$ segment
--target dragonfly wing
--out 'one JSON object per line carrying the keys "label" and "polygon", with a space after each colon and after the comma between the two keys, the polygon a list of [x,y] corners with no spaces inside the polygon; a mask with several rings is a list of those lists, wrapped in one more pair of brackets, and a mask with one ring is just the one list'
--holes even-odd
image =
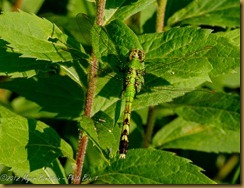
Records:
{"label": "dragonfly wing", "polygon": [[[178,28],[169,30],[168,32],[156,34],[151,34],[145,35],[140,37],[140,40],[147,53],[146,54],[146,63],[145,61],[146,72],[165,79],[171,84],[180,86],[180,85],[184,86],[188,81],[194,80],[210,81],[209,74],[212,69],[212,66],[209,60],[208,54],[211,49],[212,51],[213,42],[207,39],[210,33],[209,30],[201,30],[194,28],[187,27],[182,29]],[[192,36],[186,35],[191,32]],[[199,35],[203,35],[199,39]]]}
{"label": "dragonfly wing", "polygon": [[93,28],[94,18],[88,17],[86,14],[80,13],[76,15],[76,21],[79,27],[81,35],[81,38],[84,45],[91,46],[91,36],[90,34],[92,26]]}

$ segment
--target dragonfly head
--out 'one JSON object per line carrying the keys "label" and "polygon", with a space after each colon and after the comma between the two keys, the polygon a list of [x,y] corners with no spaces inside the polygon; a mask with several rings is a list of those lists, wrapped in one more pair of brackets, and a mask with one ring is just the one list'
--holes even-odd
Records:
{"label": "dragonfly head", "polygon": [[139,59],[140,62],[144,62],[145,56],[145,54],[142,50],[138,49],[131,49],[129,53],[129,58],[130,60],[135,59]]}

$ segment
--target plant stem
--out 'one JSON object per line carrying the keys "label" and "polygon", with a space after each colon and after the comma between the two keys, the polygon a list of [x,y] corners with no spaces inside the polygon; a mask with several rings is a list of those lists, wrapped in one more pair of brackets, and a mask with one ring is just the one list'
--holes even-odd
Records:
{"label": "plant stem", "polygon": [[18,9],[20,9],[22,5],[23,1],[24,0],[16,0],[12,8],[12,11],[18,11]]}
{"label": "plant stem", "polygon": [[157,10],[156,25],[156,32],[158,33],[164,31],[164,26],[165,10],[167,2],[167,0],[157,0],[158,5]]}
{"label": "plant stem", "polygon": [[86,135],[84,136],[82,135],[82,131],[80,131],[79,140],[79,144],[77,145],[79,145],[76,158],[76,169],[74,173],[74,176],[72,180],[72,184],[80,184],[82,172],[83,165],[86,151],[88,141],[88,137]]}
{"label": "plant stem", "polygon": [[106,0],[98,0],[97,3],[98,1],[97,11],[96,20],[96,24],[102,26],[103,24],[104,11],[106,3]]}
{"label": "plant stem", "polygon": [[[92,113],[92,105],[93,107],[95,89],[97,77],[97,72],[98,62],[93,52],[92,55],[92,60],[90,68],[89,80],[87,93],[86,97],[85,108],[85,112],[84,116],[91,117]],[[78,149],[76,157],[76,168],[74,172],[74,175],[72,183],[75,184],[80,184],[81,180],[82,172],[86,150],[88,141],[88,139],[87,135],[83,136],[83,132],[81,131],[80,130],[79,136],[79,140]],[[100,0],[96,3],[98,3],[97,9],[96,22],[97,25],[102,25],[103,23],[103,18],[106,1],[107,0]]]}
{"label": "plant stem", "polygon": [[146,148],[150,145],[153,131],[153,129],[155,122],[155,106],[150,106],[148,112],[147,123],[145,135],[143,145],[144,148]]}
{"label": "plant stem", "polygon": [[222,181],[229,175],[239,162],[239,156],[235,154],[233,155],[232,155],[219,171],[217,175],[214,179],[214,180],[218,182],[218,181]]}
{"label": "plant stem", "polygon": [[89,80],[87,93],[86,97],[85,108],[85,113],[84,115],[88,117],[91,117],[92,109],[94,98],[95,89],[97,73],[97,69],[96,68],[98,64],[97,60],[94,54],[92,52],[92,60],[90,68]]}

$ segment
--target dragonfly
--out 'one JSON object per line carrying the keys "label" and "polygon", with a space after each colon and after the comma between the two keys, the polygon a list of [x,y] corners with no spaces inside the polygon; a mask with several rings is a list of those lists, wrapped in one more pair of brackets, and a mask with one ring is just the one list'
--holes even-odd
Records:
{"label": "dragonfly", "polygon": [[125,102],[126,100],[125,106],[123,122],[123,126],[121,135],[119,151],[120,153],[120,158],[125,159],[128,148],[128,144],[129,140],[128,137],[131,117],[130,116],[132,108],[132,103],[135,97],[136,93],[139,93],[144,82],[143,73],[144,75],[144,63],[145,55],[143,51],[139,49],[131,49],[129,55],[129,61],[128,66],[126,72],[126,76],[124,86],[125,84]]}
{"label": "dragonfly", "polygon": [[[170,101],[175,98],[193,90],[208,79],[207,73],[211,69],[211,65],[206,57],[212,47],[210,42],[193,38],[186,35],[183,39],[191,41],[188,43],[183,41],[183,45],[172,37],[181,37],[176,34],[182,35],[181,30],[173,29],[167,33],[153,34],[146,34],[139,37],[121,21],[116,20],[103,27],[95,26],[86,27],[91,29],[91,36],[92,40],[86,43],[91,43],[93,47],[93,51],[98,60],[105,65],[106,70],[99,67],[95,67],[109,78],[113,78],[113,85],[108,87],[117,88],[118,85],[122,86],[123,95],[125,100],[123,122],[119,146],[120,159],[125,159],[128,149],[132,107],[133,105],[133,110],[145,106],[155,105],[164,102]],[[190,27],[185,29],[184,32],[188,32],[192,34],[198,34],[207,35],[207,33]],[[77,19],[79,26],[84,27],[84,15],[78,14]],[[68,46],[67,49],[72,53],[72,47]],[[77,52],[74,55],[80,58]],[[120,98],[121,91],[117,92]],[[176,54],[180,51],[182,55]],[[92,24],[86,21],[86,24]],[[200,41],[203,43],[199,45]]]}

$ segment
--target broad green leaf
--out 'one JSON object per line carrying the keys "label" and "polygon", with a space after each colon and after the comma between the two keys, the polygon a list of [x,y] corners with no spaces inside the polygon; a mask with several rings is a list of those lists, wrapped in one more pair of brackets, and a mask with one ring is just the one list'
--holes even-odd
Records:
{"label": "broad green leaf", "polygon": [[[109,61],[108,63],[110,64],[117,73],[116,68],[118,69],[118,66],[122,66],[121,64],[126,62],[129,51],[133,48],[137,48],[142,49],[140,42],[139,42],[137,37],[133,31],[125,24],[122,22],[118,20],[114,20],[104,28],[102,27],[94,26],[92,29],[91,33],[93,50],[97,58],[103,62]],[[120,63],[120,65],[117,64]]]}
{"label": "broad green leaf", "polygon": [[204,30],[199,28],[186,27],[182,28],[174,28],[165,33],[155,34],[146,34],[139,37],[141,43],[146,54],[146,59],[145,65],[146,73],[150,73],[158,77],[161,77],[167,81],[172,84],[176,84],[176,86],[179,81],[181,85],[185,80],[189,81],[189,78],[193,79],[195,78],[202,79],[203,82],[210,80],[208,74],[211,71],[212,67],[206,55],[212,48],[213,41],[208,39],[211,34],[211,30]]}
{"label": "broad green leaf", "polygon": [[184,96],[174,100],[171,104],[177,114],[184,119],[188,121],[192,121],[207,126],[211,126],[224,130],[230,130],[240,132],[240,96],[232,94],[218,93],[212,94],[201,92],[192,92],[194,93],[189,93]]}
{"label": "broad green leaf", "polygon": [[240,26],[240,1],[236,0],[225,0],[217,1],[207,0],[203,1],[195,0],[194,1],[182,9],[177,12],[171,17],[168,20],[167,25],[170,26],[179,25],[179,24],[183,25],[187,24],[196,25],[208,25],[212,26],[229,27],[236,27]]}
{"label": "broad green leaf", "polygon": [[[196,87],[207,81],[210,81],[209,74],[212,70],[212,66],[207,55],[212,51],[216,44],[216,41],[211,39],[211,31],[188,27],[183,28],[175,28],[165,33],[155,34],[148,34],[140,36],[139,39],[146,54],[145,67],[146,74],[145,77],[145,84],[142,90],[138,95],[133,105],[133,109],[138,109],[145,106],[154,105],[164,102],[167,102],[192,90]],[[111,38],[116,45],[123,57],[122,62],[118,62],[119,57],[117,56],[117,59],[109,60],[110,65],[116,68],[116,66],[121,66],[121,63],[126,62],[128,51],[132,48],[140,48],[135,35],[130,32],[122,22],[115,21],[110,24],[113,27],[106,26],[107,31],[111,33]],[[102,96],[106,97],[102,103],[96,103],[99,104],[103,104],[103,111],[105,106],[110,107],[106,104],[116,105],[115,103],[121,95],[121,91],[123,90],[123,81],[121,73],[117,72],[121,78],[113,78],[106,82],[104,81],[98,81],[99,85],[106,83],[99,94],[103,94]],[[98,51],[100,52],[105,50],[101,46],[107,47],[100,40],[99,46],[98,44],[93,48],[99,47]],[[117,96],[117,100],[111,101],[111,96]],[[110,90],[115,87],[118,89]],[[125,33],[129,33],[126,37]],[[115,51],[114,55],[118,55]],[[114,32],[117,34],[113,36]],[[159,89],[153,89],[153,87],[157,88]],[[114,105],[112,108],[115,109]]]}
{"label": "broad green leaf", "polygon": [[137,149],[133,150],[129,150],[127,156],[125,160],[119,160],[115,159],[111,162],[110,166],[108,166],[102,171],[97,173],[95,178],[93,176],[91,183],[100,184],[211,184],[215,183],[200,172],[202,169],[194,165],[190,164],[190,160],[183,158],[177,156],[172,153],[167,152],[158,150],[148,149]]}
{"label": "broad green leaf", "polygon": [[[106,158],[104,156],[103,152],[101,152],[101,148],[100,150],[95,143],[89,138],[86,152],[84,165],[83,168],[83,172],[86,172],[84,173],[83,174],[82,181],[86,181],[86,179],[89,179],[90,174],[95,174],[101,169],[103,169],[103,166],[107,164],[109,164],[109,160]],[[71,176],[73,172],[74,171],[71,171]]]}
{"label": "broad green leaf", "polygon": [[84,51],[81,45],[73,39],[62,33],[62,31],[54,24],[43,18],[40,18],[33,14],[29,14],[22,11],[18,12],[7,12],[0,15],[0,37],[4,40],[9,43],[8,46],[16,53],[22,54],[21,57],[25,57],[34,58],[38,60],[42,60],[56,62],[64,62],[73,61],[75,57],[67,50],[68,46],[72,46],[73,50],[77,52],[81,56]]}
{"label": "broad green leaf", "polygon": [[59,157],[67,157],[73,161],[73,155],[72,148],[65,141],[61,139],[58,135],[53,129],[42,122],[31,119],[27,119],[18,115],[14,113],[2,106],[0,106],[0,156],[0,163],[10,167],[12,171],[19,175],[23,175],[38,169],[45,167],[50,167],[51,163]]}
{"label": "broad green leaf", "polygon": [[[106,112],[110,117],[114,119],[114,115],[111,115],[116,109],[116,106],[117,102],[121,102],[120,99],[122,96],[123,86],[123,82],[122,80],[118,80],[114,78],[108,76],[103,78],[98,78],[96,88],[96,95],[94,101],[93,110],[93,114],[94,114],[100,111]],[[113,88],[113,90],[110,89]],[[108,109],[109,113],[107,111]]]}
{"label": "broad green leaf", "polygon": [[35,170],[29,173],[19,175],[25,180],[21,180],[26,183],[41,184],[68,184],[68,182],[62,166],[60,162],[56,159],[49,167],[44,168]]}
{"label": "broad green leaf", "polygon": [[49,112],[42,111],[42,107],[37,104],[37,103],[30,101],[23,97],[19,96],[20,97],[17,97],[11,101],[11,106],[14,112],[15,112],[25,117],[30,118],[38,118],[36,119],[43,118],[53,118],[53,113],[49,113]]}
{"label": "broad green leaf", "polygon": [[188,27],[182,28],[174,28],[162,34],[150,34],[140,36],[139,38],[146,53],[146,59],[149,63],[146,62],[146,71],[158,76],[162,77],[171,83],[179,81],[182,83],[183,79],[189,77],[193,78],[198,77],[206,80],[211,70],[211,76],[217,76],[231,72],[236,68],[240,66],[240,46],[239,48],[240,34],[237,29],[231,32],[227,32],[224,34],[211,34],[209,30],[205,30]]}
{"label": "broad green leaf", "polygon": [[[187,27],[181,29],[179,28],[173,29],[165,33],[157,34],[149,34],[140,36],[139,39],[143,47],[146,54],[145,67],[146,65],[145,85],[142,90],[137,96],[135,102],[133,105],[133,109],[138,109],[145,106],[154,105],[164,102],[170,101],[174,98],[182,95],[185,93],[190,91],[201,84],[210,80],[208,73],[211,72],[212,67],[207,57],[204,57],[211,48],[212,41],[208,39],[210,34],[210,30],[204,30]],[[115,21],[106,27],[109,36],[107,37],[115,43],[120,56],[116,52],[112,55],[118,57],[113,59],[107,59],[111,66],[115,69],[122,64],[127,61],[128,55],[128,51],[132,48],[141,48],[137,38],[133,32],[121,22]],[[121,91],[123,90],[123,75],[117,71],[119,77],[113,78],[106,82],[98,81],[99,85],[106,83],[99,94],[103,94],[102,96],[106,97],[102,103],[96,103],[99,104],[103,104],[103,111],[105,106],[109,107],[107,104],[117,105],[115,103],[121,95]],[[100,52],[105,50],[101,46],[109,48],[101,41],[97,42],[103,38],[102,37],[94,41],[98,43],[93,47],[101,54],[100,57],[103,61],[103,56]],[[111,96],[117,96],[117,100],[111,103]],[[153,87],[159,87],[159,89],[150,89]],[[117,89],[112,90],[110,89],[116,87]],[[192,44],[188,44],[190,40]],[[114,105],[112,108],[115,109]]]}
{"label": "broad green leaf", "polygon": [[106,25],[106,29],[108,33],[110,40],[112,40],[116,45],[117,50],[122,54],[125,55],[125,54],[127,55],[130,49],[131,50],[133,48],[137,48],[142,49],[141,45],[135,33],[125,24],[119,20],[115,20],[110,23],[111,24]]}
{"label": "broad green leaf", "polygon": [[[101,75],[98,79],[97,83],[96,97],[93,109],[93,113],[106,110],[111,106],[113,110],[118,109],[116,106],[116,102],[118,101],[121,96],[123,88],[123,73],[118,69],[124,66],[123,64],[127,62],[128,56],[129,51],[133,48],[141,48],[141,46],[136,35],[135,35],[131,29],[122,22],[118,20],[114,20],[108,25],[104,28],[99,27],[99,28],[93,27],[92,36],[93,48],[97,58],[103,62],[108,64],[118,75],[115,76],[114,73],[110,73],[105,76]],[[107,70],[101,72],[105,74]],[[115,118],[112,114],[110,117]],[[110,89],[113,88],[113,90]]]}
{"label": "broad green leaf", "polygon": [[29,58],[20,58],[20,54],[12,53],[11,52],[7,50],[6,45],[7,43],[0,39],[0,75],[3,76],[10,76],[14,78],[17,77],[30,77],[34,76],[39,72],[48,72],[55,71],[55,65],[50,63],[51,62],[37,60]]}
{"label": "broad green leaf", "polygon": [[240,29],[236,29],[232,30],[224,32],[219,32],[214,35],[216,35],[220,37],[224,37],[224,38],[228,39],[228,41],[233,47],[235,46],[236,48],[240,47]]}
{"label": "broad green leaf", "polygon": [[172,100],[172,99],[192,90],[196,87],[207,81],[211,81],[208,74],[213,69],[206,55],[211,49],[211,41],[208,39],[211,31],[198,29],[187,27],[184,28],[176,28],[164,33],[156,34],[146,34],[139,37],[146,55],[145,64],[145,86],[141,93],[137,95],[138,101],[137,99],[133,105],[134,110],[146,105],[154,105]]}
{"label": "broad green leaf", "polygon": [[[147,85],[160,87],[163,89],[149,92],[144,96],[139,94],[137,98],[144,97],[144,103],[139,104],[139,106],[144,106],[146,101],[151,104],[156,104],[160,101],[165,102],[169,101],[190,89],[198,86],[207,81],[210,81],[209,74],[215,76],[231,72],[239,66],[240,51],[236,45],[231,45],[234,43],[229,43],[227,39],[220,36],[211,34],[209,30],[205,30],[188,27],[182,28],[174,28],[164,33],[158,34],[149,34],[140,36],[139,38],[146,53],[145,71],[150,74],[145,76],[145,88]],[[176,89],[181,87],[182,91],[172,92]],[[135,99],[135,109],[137,106],[137,101]],[[150,95],[152,95],[152,100],[149,99]]]}
{"label": "broad green leaf", "polygon": [[92,120],[85,117],[83,117],[80,121],[80,128],[85,131],[93,142],[93,143],[97,145],[99,149],[101,149],[103,153],[106,158],[110,158],[116,155],[117,153],[119,140],[120,132],[121,131],[119,127],[114,127],[113,124],[113,120],[104,113],[100,112],[93,117],[93,122]]}
{"label": "broad green leaf", "polygon": [[154,1],[156,0],[147,1],[149,0],[132,0],[134,1],[128,0],[108,0],[106,4],[105,15],[105,19],[104,23],[106,23],[112,20],[118,19],[122,20],[126,20],[129,17],[146,8],[151,4],[156,2]]}
{"label": "broad green leaf", "polygon": [[[13,184],[14,179],[13,172],[9,171],[9,168],[1,164],[0,165],[0,175],[2,178],[0,180],[1,185],[8,184]],[[8,178],[4,178],[4,176],[6,177]]]}
{"label": "broad green leaf", "polygon": [[225,87],[232,88],[232,89],[236,89],[240,88],[240,84],[241,80],[240,79],[241,73],[239,72],[241,72],[240,68],[235,69],[237,70],[233,70],[233,73],[222,75],[218,77],[216,77],[211,85],[212,89],[213,87],[217,87],[218,89],[218,91],[224,91]]}
{"label": "broad green leaf", "polygon": [[80,36],[81,38],[81,32],[76,21],[75,14],[74,17],[71,17],[59,15],[45,15],[45,18],[49,20],[50,22],[54,23],[63,31],[69,35],[74,37],[77,41],[81,43]]}
{"label": "broad green leaf", "polygon": [[64,76],[54,75],[50,77],[36,77],[28,79],[14,79],[7,82],[0,83],[0,88],[8,89],[15,92],[19,94],[27,99],[36,103],[42,107],[42,111],[52,112],[54,116],[59,117],[63,117],[71,119],[78,117],[81,113],[83,109],[84,101],[84,93],[81,87],[69,78],[70,77]]}
{"label": "broad green leaf", "polygon": [[226,31],[226,35],[217,33],[218,34],[211,35],[210,39],[211,39],[216,42],[216,44],[214,48],[212,48],[212,50],[208,52],[207,56],[213,67],[213,68],[210,75],[212,77],[223,75],[230,73],[235,73],[235,69],[240,67],[240,33],[236,32],[233,31],[233,32],[229,34]]}
{"label": "broad green leaf", "polygon": [[[194,150],[208,152],[213,152],[217,153],[222,152],[227,153],[240,152],[240,132],[231,130],[222,130],[213,126],[208,126],[198,123],[191,121],[186,121],[182,118],[178,118],[168,124],[158,131],[153,138],[152,143],[152,147],[163,148],[173,148],[190,150]],[[202,118],[207,120],[208,116]]]}
{"label": "broad green leaf", "polygon": [[73,0],[69,0],[67,6],[68,12],[68,16],[75,17],[77,14],[81,13],[81,12],[86,14],[90,16],[96,14],[96,7],[94,2],[88,0],[82,1]]}
{"label": "broad green leaf", "polygon": [[[236,69],[239,65],[239,52],[238,45],[228,39],[223,35],[211,34],[211,30],[189,27],[182,28],[174,28],[164,33],[156,34],[147,34],[139,36],[139,39],[146,54],[145,65],[146,76],[144,76],[145,80],[145,84],[142,90],[137,96],[133,104],[133,109],[139,109],[151,105],[156,105],[160,103],[168,102],[177,97],[184,95],[207,81],[210,81],[209,74],[216,76],[230,72]],[[122,75],[118,75],[122,78],[113,78],[106,82],[106,79],[98,81],[99,85],[102,84],[103,86],[99,97],[106,97],[99,100],[96,111],[103,109],[104,111],[106,106],[112,109],[116,109],[116,103],[121,95],[121,91],[123,90],[123,82]],[[109,60],[107,61],[115,67],[126,61],[126,53],[129,49],[128,46],[134,47],[133,46],[134,36],[131,34],[131,40],[124,35],[122,24],[120,21],[119,24],[114,24],[111,30],[111,37],[112,35],[112,31],[120,31],[112,38],[118,47],[121,54],[124,48],[123,58],[124,58],[120,64],[115,61]],[[237,42],[238,32],[233,32],[232,38]],[[115,100],[111,100],[111,96],[116,97]],[[118,25],[121,25],[120,29],[116,29]],[[99,42],[105,47],[104,43]],[[117,88],[112,91],[111,88]],[[137,47],[137,43],[135,43],[135,47]],[[107,105],[112,105],[111,108]],[[99,49],[101,51],[100,44]]]}

